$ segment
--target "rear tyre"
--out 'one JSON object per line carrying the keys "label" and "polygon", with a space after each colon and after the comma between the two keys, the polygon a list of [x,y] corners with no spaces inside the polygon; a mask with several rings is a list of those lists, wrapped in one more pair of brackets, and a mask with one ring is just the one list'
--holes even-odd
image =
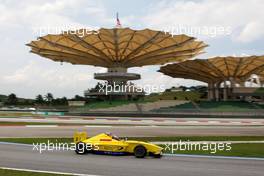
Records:
{"label": "rear tyre", "polygon": [[89,152],[87,150],[86,148],[86,144],[82,142],[78,142],[76,145],[76,146],[75,150],[76,154],[83,155]]}
{"label": "rear tyre", "polygon": [[147,152],[146,148],[145,147],[140,145],[140,146],[135,147],[134,152],[135,157],[138,158],[144,158],[146,156]]}

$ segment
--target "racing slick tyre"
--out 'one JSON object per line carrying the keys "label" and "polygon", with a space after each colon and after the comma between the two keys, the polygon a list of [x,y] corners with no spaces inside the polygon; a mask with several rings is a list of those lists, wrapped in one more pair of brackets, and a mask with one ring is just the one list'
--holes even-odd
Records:
{"label": "racing slick tyre", "polygon": [[138,158],[144,158],[146,156],[147,152],[144,146],[138,145],[140,146],[135,147],[134,152],[135,157]]}
{"label": "racing slick tyre", "polygon": [[86,148],[86,144],[82,142],[80,142],[76,144],[75,149],[76,154],[82,155],[88,153],[87,149]]}

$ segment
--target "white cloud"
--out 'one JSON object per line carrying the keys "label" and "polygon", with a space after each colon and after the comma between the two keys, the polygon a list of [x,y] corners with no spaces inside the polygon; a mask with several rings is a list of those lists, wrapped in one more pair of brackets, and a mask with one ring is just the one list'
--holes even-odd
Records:
{"label": "white cloud", "polygon": [[1,84],[3,87],[8,86],[14,87],[17,90],[27,90],[22,95],[27,97],[31,95],[36,95],[40,93],[44,93],[49,92],[55,93],[56,96],[61,96],[68,95],[70,98],[76,94],[82,94],[84,90],[89,87],[93,87],[95,81],[93,78],[93,73],[98,72],[104,72],[105,70],[104,68],[92,67],[88,69],[82,66],[73,66],[70,64],[65,64],[61,67],[58,66],[58,64],[54,64],[54,66],[49,68],[45,67],[41,64],[35,61],[28,62],[28,64],[12,73],[1,76],[0,79]]}
{"label": "white cloud", "polygon": [[152,6],[148,13],[143,19],[143,21],[147,26],[162,29],[168,27],[181,25],[197,27],[209,26],[207,27],[217,26],[230,27],[233,33],[232,34],[233,38],[237,41],[241,41],[248,42],[253,41],[258,38],[264,36],[264,31],[263,27],[264,19],[264,10],[263,12],[264,5],[263,1],[259,0],[254,0],[250,1],[246,0],[217,0],[185,1],[182,0],[178,1],[161,1],[159,4]]}
{"label": "white cloud", "polygon": [[[11,25],[22,26],[26,28],[38,27],[42,26],[69,27],[77,27],[84,26],[82,22],[85,19],[93,18],[99,21],[108,21],[107,17],[105,13],[105,9],[102,4],[98,1],[82,0],[60,0],[52,1],[54,0],[42,1],[35,1],[27,0],[25,1],[12,1],[9,3],[4,3],[0,5],[0,26],[6,27]],[[94,26],[88,26],[91,27],[96,27]]]}
{"label": "white cloud", "polygon": [[258,21],[253,21],[247,24],[244,29],[243,29],[238,37],[239,41],[246,42],[250,42],[252,41],[261,39],[264,35],[264,22],[261,22],[260,20]]}

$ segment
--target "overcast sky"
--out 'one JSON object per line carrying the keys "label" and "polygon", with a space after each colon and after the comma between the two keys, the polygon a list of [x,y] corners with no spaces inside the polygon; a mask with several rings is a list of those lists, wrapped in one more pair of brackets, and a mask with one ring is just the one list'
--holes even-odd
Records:
{"label": "overcast sky", "polygon": [[[123,27],[129,27],[135,29],[142,29],[146,28],[172,31],[176,33],[181,29],[187,32],[210,45],[209,47],[205,49],[207,53],[197,57],[200,58],[206,58],[218,55],[222,56],[229,55],[264,55],[264,5],[263,0],[196,0],[190,1],[178,0],[173,1],[151,0],[133,0],[129,1],[119,0],[97,0],[95,1],[83,0],[0,0],[0,94],[7,94],[14,93],[21,97],[27,97],[32,98],[39,94],[53,93],[57,97],[66,96],[70,98],[77,94],[82,95],[84,90],[92,87],[97,83],[93,78],[93,73],[106,71],[104,68],[89,66],[78,66],[64,63],[63,65],[40,57],[40,56],[29,53],[30,48],[24,45],[37,38],[39,34],[38,29],[49,28],[90,27],[88,28],[114,27],[116,22],[115,17],[116,12],[119,12],[119,17]],[[156,72],[159,66],[146,67],[129,69],[130,72],[142,73],[142,79],[134,83],[141,85],[146,84],[172,86],[202,84],[201,82],[179,79],[173,79]],[[190,29],[199,29],[201,32],[189,32]],[[223,31],[215,33],[215,28]]]}

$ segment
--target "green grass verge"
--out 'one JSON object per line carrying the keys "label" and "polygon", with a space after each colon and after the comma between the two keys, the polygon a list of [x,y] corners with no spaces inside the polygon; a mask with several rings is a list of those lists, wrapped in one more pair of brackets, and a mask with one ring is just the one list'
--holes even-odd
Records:
{"label": "green grass verge", "polygon": [[259,87],[261,88],[256,89],[254,93],[258,93],[263,94],[264,92],[264,88],[263,87]]}
{"label": "green grass verge", "polygon": [[[18,126],[22,125],[20,126],[27,125],[55,125],[72,126],[82,126],[86,125],[95,126],[99,125],[102,126],[135,126],[132,124],[100,124],[84,123],[69,123],[47,122],[7,122],[3,121],[1,122],[0,120],[0,126],[14,126],[18,125]],[[147,126],[143,124],[138,124],[140,125],[136,125],[139,126]]]}
{"label": "green grass verge", "polygon": [[[262,141],[264,140],[264,136],[181,136],[183,137],[178,136],[172,137],[128,137],[129,140],[133,140],[148,141],[148,142],[155,141],[176,141],[176,142],[181,140],[182,141],[229,141]],[[57,142],[55,141],[62,142],[71,142],[74,140],[71,138],[0,138],[0,141],[3,142],[11,142],[28,144],[44,142],[47,142],[48,140],[51,142]]]}
{"label": "green grass verge", "polygon": [[21,143],[25,144],[42,143],[47,143],[47,141],[54,142],[69,143],[73,142],[73,138],[0,138],[0,142],[6,142]]}
{"label": "green grass verge", "polygon": [[36,122],[8,122],[2,121],[1,123],[0,121],[0,125],[8,125],[6,126],[11,125],[9,126],[14,125],[55,125],[59,123],[50,123]]}
{"label": "green grass verge", "polygon": [[112,102],[108,101],[102,101],[100,102],[96,102],[89,104],[89,103],[83,107],[81,108],[90,109],[106,108],[113,107],[127,104],[134,103],[133,101],[110,101]]}
{"label": "green grass verge", "polygon": [[29,116],[40,116],[38,115],[26,112],[25,113],[19,112],[15,113],[11,112],[1,112],[0,115],[0,117],[14,117]]}
{"label": "green grass verge", "polygon": [[[2,121],[4,122],[0,122],[0,125],[4,125],[4,126],[6,125],[7,126],[11,125],[9,126],[16,125],[52,125],[65,124],[63,123],[58,123],[54,122],[56,123],[48,122],[49,123],[41,122],[8,122]],[[84,125],[86,124],[81,124]],[[70,125],[72,125],[71,123]],[[77,123],[76,125],[78,125]]]}
{"label": "green grass verge", "polygon": [[198,104],[201,109],[205,109],[211,111],[222,111],[227,112],[232,111],[230,112],[251,111],[255,111],[257,108],[250,103],[249,102],[237,101],[229,101],[223,102],[225,101],[219,102],[212,102],[206,101],[202,101],[199,103]]}
{"label": "green grass verge", "polygon": [[105,101],[94,102],[86,104],[84,107],[77,108],[73,111],[83,111],[96,109],[103,108],[107,108],[120,106],[134,103],[144,103],[151,102],[151,100],[147,100],[141,99],[136,101],[122,100]]}
{"label": "green grass verge", "polygon": [[200,100],[202,94],[197,91],[180,91],[178,92],[163,92],[162,94],[154,95],[149,95],[143,98],[146,100],[152,101],[163,100],[188,100],[195,101]]}
{"label": "green grass verge", "polygon": [[194,106],[192,102],[188,102],[186,103],[174,106],[166,107],[162,107],[159,109],[150,110],[153,112],[172,112],[184,110],[187,111],[185,110],[189,111],[187,110],[193,111],[197,111],[198,109]]}
{"label": "green grass verge", "polygon": [[216,150],[216,153],[210,153],[214,150],[209,151],[197,150],[189,150],[181,151],[179,150],[171,152],[171,150],[168,150],[163,153],[183,154],[192,154],[201,155],[220,156],[228,156],[247,157],[255,157],[264,158],[264,152],[263,147],[264,149],[264,144],[262,143],[242,143],[240,144],[231,144],[231,148],[232,147],[230,151],[225,151],[227,150],[222,151]]}
{"label": "green grass verge", "polygon": [[2,118],[17,118],[21,116],[0,116],[0,120]]}
{"label": "green grass verge", "polygon": [[264,136],[173,136],[171,137],[129,137],[129,139],[134,140],[152,141],[188,141],[188,140],[191,141],[259,141],[264,140]]}
{"label": "green grass verge", "polygon": [[259,105],[254,105],[251,103],[243,101],[222,101],[218,102],[214,101],[199,101],[201,102],[197,102],[197,104],[199,107],[199,109],[195,109],[197,108],[190,102],[184,104],[168,107],[161,108],[153,111],[158,112],[172,112],[184,110],[193,110],[217,112],[243,112],[254,111],[259,110],[264,108]]}
{"label": "green grass verge", "polygon": [[33,172],[23,171],[19,171],[7,169],[0,169],[0,175],[3,176],[63,176],[60,174],[55,174],[45,173]]}

